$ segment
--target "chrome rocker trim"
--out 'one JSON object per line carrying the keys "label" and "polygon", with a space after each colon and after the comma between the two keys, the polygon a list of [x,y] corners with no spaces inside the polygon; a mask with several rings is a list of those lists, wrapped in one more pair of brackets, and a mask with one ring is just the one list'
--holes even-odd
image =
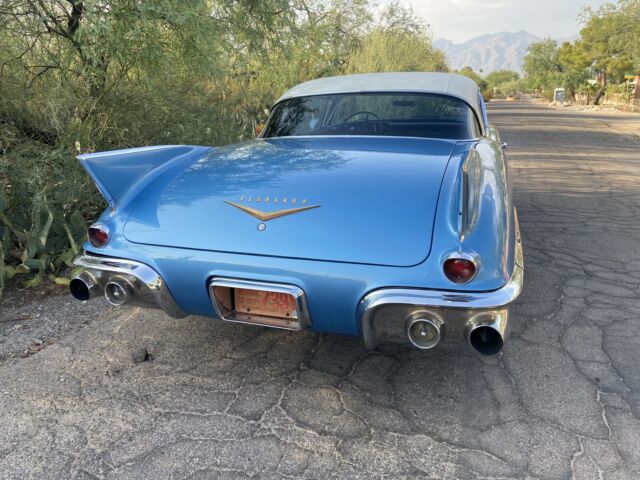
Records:
{"label": "chrome rocker trim", "polygon": [[[213,277],[209,283],[209,293],[211,301],[218,317],[225,321],[265,326],[288,330],[303,330],[308,328],[311,324],[306,298],[304,291],[295,285],[256,281],[252,281],[241,279],[221,277]],[[296,304],[297,318],[292,320],[265,316],[245,314],[237,312],[231,312],[218,302],[220,301],[213,292],[216,287],[240,288],[243,289],[268,291],[288,294],[294,297]]]}
{"label": "chrome rocker trim", "polygon": [[188,315],[178,307],[161,276],[152,268],[142,263],[131,260],[91,255],[85,253],[78,256],[73,260],[73,264],[84,269],[82,273],[74,278],[71,282],[78,281],[88,284],[90,293],[86,299],[94,298],[94,291],[103,291],[107,285],[117,284],[122,287],[122,292],[126,298],[120,303],[114,303],[108,294],[104,293],[110,303],[118,305],[126,303],[146,307],[159,308],[173,318],[183,318]]}
{"label": "chrome rocker trim", "polygon": [[518,223],[516,216],[515,256],[514,269],[510,280],[500,289],[489,292],[447,292],[422,289],[400,288],[385,288],[373,291],[364,296],[358,307],[357,316],[362,338],[366,348],[373,349],[383,340],[388,340],[406,343],[407,339],[401,329],[407,319],[418,310],[431,312],[433,318],[444,317],[443,336],[449,343],[458,343],[464,340],[473,346],[470,335],[476,328],[484,326],[494,329],[500,334],[503,340],[508,336],[509,330],[508,319],[510,311],[509,305],[517,299],[523,289],[524,273],[522,247]]}

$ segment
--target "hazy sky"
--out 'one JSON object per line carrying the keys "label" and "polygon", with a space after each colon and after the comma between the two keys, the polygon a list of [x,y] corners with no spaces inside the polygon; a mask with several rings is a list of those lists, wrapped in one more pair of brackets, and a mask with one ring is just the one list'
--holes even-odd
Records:
{"label": "hazy sky", "polygon": [[577,34],[581,28],[577,17],[585,6],[598,6],[608,2],[601,0],[437,0],[400,0],[403,4],[412,6],[415,12],[431,26],[434,39],[445,38],[458,43],[480,35],[505,31],[514,32],[523,30],[541,37],[550,36],[554,38],[568,37]]}

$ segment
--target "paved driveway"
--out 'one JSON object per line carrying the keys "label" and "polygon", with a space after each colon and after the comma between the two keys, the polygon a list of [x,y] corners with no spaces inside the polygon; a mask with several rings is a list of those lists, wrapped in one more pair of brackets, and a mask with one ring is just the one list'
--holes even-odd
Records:
{"label": "paved driveway", "polygon": [[[492,103],[492,118],[511,147],[509,153],[525,248],[526,288],[517,306],[512,337],[499,357],[408,351],[365,353],[357,339],[274,331],[223,324],[194,316],[178,322],[153,311],[109,308],[101,301],[82,304],[59,295],[18,307],[7,297],[0,306],[0,478],[325,478],[330,477],[523,478],[636,479],[640,477],[640,142],[638,118],[554,111],[533,103]],[[131,353],[146,346],[154,360],[134,364]]]}

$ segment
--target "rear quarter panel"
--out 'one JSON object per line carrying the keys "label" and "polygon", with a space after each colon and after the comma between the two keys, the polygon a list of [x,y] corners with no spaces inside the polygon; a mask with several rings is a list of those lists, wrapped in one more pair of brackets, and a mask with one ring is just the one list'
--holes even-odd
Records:
{"label": "rear quarter panel", "polygon": [[[477,258],[479,265],[478,275],[467,286],[479,291],[496,289],[508,282],[513,271],[514,264],[515,230],[514,210],[507,162],[502,149],[497,142],[486,138],[479,141],[463,154],[452,158],[444,178],[435,229],[434,250],[441,252],[440,265],[446,256],[457,251],[471,253]],[[465,182],[468,195],[464,196]],[[455,289],[467,289],[456,285]]]}

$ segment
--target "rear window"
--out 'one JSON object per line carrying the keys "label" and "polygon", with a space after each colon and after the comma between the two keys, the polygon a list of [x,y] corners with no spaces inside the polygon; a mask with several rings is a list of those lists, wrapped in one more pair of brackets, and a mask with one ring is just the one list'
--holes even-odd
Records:
{"label": "rear window", "polygon": [[468,139],[481,137],[479,125],[471,108],[464,102],[455,98],[443,95],[422,93],[353,93],[347,94],[308,96],[284,100],[275,106],[264,131],[263,137],[307,136],[312,135],[358,135],[418,137],[452,139]]}

